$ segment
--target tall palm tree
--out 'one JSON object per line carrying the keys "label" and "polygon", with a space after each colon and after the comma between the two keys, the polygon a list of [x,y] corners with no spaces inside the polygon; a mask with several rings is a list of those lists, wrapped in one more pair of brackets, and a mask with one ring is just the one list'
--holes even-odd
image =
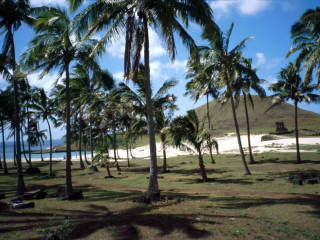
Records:
{"label": "tall palm tree", "polygon": [[49,174],[50,178],[53,174],[52,173],[52,135],[51,128],[49,120],[54,121],[56,120],[54,116],[54,101],[48,97],[44,89],[42,88],[36,88],[35,100],[32,106],[31,106],[34,110],[36,113],[36,118],[38,119],[42,119],[42,121],[46,121],[48,127],[50,143],[50,149],[49,168]]}
{"label": "tall palm tree", "polygon": [[295,111],[295,131],[296,139],[297,159],[297,163],[301,163],[300,151],[299,146],[298,123],[298,103],[304,101],[307,103],[319,101],[320,95],[312,93],[317,88],[317,84],[311,84],[307,85],[303,83],[301,77],[299,76],[300,68],[291,62],[290,62],[288,66],[282,69],[279,74],[279,78],[278,82],[270,85],[269,89],[276,93],[272,95],[273,99],[272,102],[272,106],[268,110],[274,106],[279,104],[282,102],[290,100],[294,101]]}
{"label": "tall palm tree", "polygon": [[[215,25],[212,19],[212,12],[210,7],[205,0],[191,0],[187,1],[175,0],[170,1],[160,0],[155,1],[137,0],[113,1],[100,1],[98,0],[91,4],[82,12],[76,17],[77,27],[76,29],[78,34],[84,33],[89,29],[86,35],[90,35],[100,30],[107,29],[105,33],[96,48],[104,47],[109,41],[118,37],[120,31],[125,32],[125,37],[126,41],[124,59],[124,75],[127,80],[131,79],[136,83],[142,49],[144,46],[144,54],[146,94],[148,117],[148,128],[151,160],[150,163],[150,174],[148,190],[148,194],[152,197],[160,194],[158,186],[157,173],[157,165],[156,148],[152,105],[151,96],[149,54],[149,27],[155,28],[165,42],[171,61],[175,59],[176,49],[175,40],[175,36],[179,36],[190,51],[197,49],[196,44],[184,27],[188,27],[190,21],[215,31]],[[68,0],[72,11],[76,11],[84,0]]]}
{"label": "tall palm tree", "polygon": [[[73,39],[70,27],[70,20],[66,12],[58,8],[48,7],[49,8],[43,7],[36,15],[36,20],[34,27],[37,35],[33,39],[30,44],[30,47],[22,54],[21,61],[24,68],[36,70],[44,69],[39,77],[42,77],[52,70],[59,69],[59,76],[61,77],[64,72],[65,76],[66,109],[66,145],[67,149],[66,168],[66,190],[65,199],[72,199],[73,193],[71,175],[71,164],[70,127],[70,65],[74,60],[82,61],[82,64],[88,67],[97,67],[96,55],[90,55],[92,48],[96,41],[94,40],[79,41],[79,39]],[[101,54],[102,50],[96,53]]]}
{"label": "tall palm tree", "polygon": [[47,130],[40,130],[39,123],[33,120],[30,125],[30,136],[31,136],[30,140],[31,146],[35,147],[36,146],[40,145],[41,161],[43,161],[42,146],[43,142],[44,144],[44,139],[47,139],[45,132],[47,132]]}
{"label": "tall palm tree", "polygon": [[[180,117],[173,119],[170,128],[170,134],[172,137],[174,145],[182,147],[188,150],[194,152],[198,156],[200,172],[201,172],[202,179],[204,182],[207,181],[207,177],[204,164],[202,151],[207,148],[211,147],[212,144],[215,144],[217,148],[217,142],[213,139],[211,134],[209,130],[204,127],[204,123],[200,122],[196,114],[194,109],[188,111],[186,116]],[[191,145],[192,147],[188,146]]]}
{"label": "tall palm tree", "polygon": [[289,52],[286,57],[288,57],[297,52],[299,52],[295,62],[298,66],[302,61],[304,64],[302,69],[306,69],[304,78],[304,82],[307,86],[312,80],[312,75],[315,70],[315,75],[318,79],[318,87],[320,91],[320,40],[319,42],[320,34],[320,7],[316,7],[316,9],[309,9],[301,16],[299,21],[294,24],[291,28],[291,37],[293,41],[293,45]]}
{"label": "tall palm tree", "polygon": [[0,121],[2,133],[2,139],[3,157],[3,164],[4,174],[8,174],[8,170],[6,162],[6,154],[5,135],[4,131],[6,119],[6,113],[9,106],[8,101],[10,99],[11,93],[8,92],[8,90],[4,91],[1,91],[0,94]]}
{"label": "tall palm tree", "polygon": [[244,169],[244,174],[250,174],[250,171],[246,163],[245,157],[242,146],[237,118],[236,113],[234,100],[233,95],[232,84],[234,80],[236,80],[239,70],[245,68],[241,63],[241,51],[245,46],[246,41],[252,37],[247,37],[238,44],[231,50],[229,50],[229,45],[230,39],[234,24],[232,23],[229,29],[225,34],[219,29],[218,34],[207,31],[204,31],[202,36],[205,40],[209,41],[209,46],[205,46],[201,47],[203,54],[203,58],[204,70],[207,74],[211,76],[215,76],[220,85],[226,87],[226,93],[229,97],[230,95],[233,116],[237,137],[239,149],[241,156]]}
{"label": "tall palm tree", "polygon": [[[210,76],[205,72],[203,68],[204,66],[191,55],[188,62],[188,69],[186,73],[186,78],[191,79],[186,85],[186,91],[184,95],[189,95],[196,103],[204,94],[206,97],[207,112],[208,128],[209,130],[213,128],[211,121],[209,105],[209,96],[214,99],[218,99],[220,95],[219,86],[214,76]],[[211,163],[215,163],[212,152],[212,148],[210,146],[209,151],[211,159]]]}
{"label": "tall palm tree", "polygon": [[250,163],[253,164],[255,163],[254,158],[252,152],[250,137],[250,126],[249,119],[247,101],[247,97],[253,109],[254,109],[254,104],[253,99],[250,92],[252,90],[256,92],[260,97],[265,97],[266,93],[264,89],[261,85],[266,81],[259,78],[256,73],[258,69],[252,69],[252,64],[251,66],[252,59],[242,58],[242,63],[246,68],[239,69],[237,79],[233,83],[234,97],[236,101],[236,108],[239,104],[240,100],[240,95],[243,95],[246,118],[247,128],[248,144],[250,160]]}
{"label": "tall palm tree", "polygon": [[1,69],[4,65],[4,63],[8,57],[9,59],[9,65],[12,70],[13,74],[14,96],[15,120],[17,124],[15,124],[16,129],[15,134],[16,134],[17,162],[18,188],[18,194],[23,194],[26,190],[23,178],[21,159],[20,131],[19,117],[18,86],[18,82],[16,68],[15,48],[15,44],[13,35],[15,31],[17,31],[22,24],[22,22],[32,26],[33,20],[30,16],[31,9],[30,4],[28,0],[1,0],[0,5],[0,28],[2,32],[6,32],[3,43],[2,50],[2,58],[0,59],[0,63]]}

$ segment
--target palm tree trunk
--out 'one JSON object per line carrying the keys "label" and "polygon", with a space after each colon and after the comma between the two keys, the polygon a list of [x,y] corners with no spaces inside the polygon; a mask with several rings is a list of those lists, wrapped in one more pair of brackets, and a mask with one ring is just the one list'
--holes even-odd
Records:
{"label": "palm tree trunk", "polygon": [[199,149],[197,149],[198,153],[199,165],[202,178],[202,179],[205,183],[207,181],[207,177],[205,169],[205,164],[204,166],[203,158],[201,152],[201,150]]}
{"label": "palm tree trunk", "polygon": [[129,146],[129,150],[132,160],[134,157],[132,153],[132,140],[130,140]]}
{"label": "palm tree trunk", "polygon": [[106,164],[106,168],[108,175],[108,177],[112,177],[110,170],[109,163],[107,160]]}
{"label": "palm tree trunk", "polygon": [[28,161],[29,166],[27,167],[32,168],[31,155],[31,148],[30,133],[30,121],[29,110],[27,107],[27,117],[28,133],[28,147],[29,159],[29,163]]}
{"label": "palm tree trunk", "polygon": [[11,44],[11,55],[13,75],[14,89],[14,98],[15,118],[15,127],[16,131],[15,132],[16,136],[17,154],[16,159],[17,157],[17,169],[18,185],[17,194],[19,195],[23,194],[26,190],[26,188],[24,182],[22,169],[21,156],[20,134],[20,129],[19,112],[19,108],[18,87],[18,80],[16,77],[16,69],[15,52],[15,48],[13,36],[12,31],[12,26],[9,26],[8,33],[9,40]]}
{"label": "palm tree trunk", "polygon": [[148,193],[150,197],[158,197],[160,194],[158,185],[157,168],[157,162],[156,147],[154,127],[153,114],[151,95],[150,71],[149,60],[149,43],[148,26],[147,19],[146,15],[143,16],[144,32],[144,52],[145,74],[146,102],[147,108],[147,112],[148,130],[150,149],[150,175],[149,180]]}
{"label": "palm tree trunk", "polygon": [[3,119],[1,116],[1,124],[2,134],[2,138],[3,154],[3,160],[4,170],[4,174],[8,174],[8,170],[6,162],[6,157],[5,146],[5,142],[4,127]]}
{"label": "palm tree trunk", "polygon": [[69,63],[67,63],[66,66],[66,148],[67,152],[66,165],[66,199],[70,199],[72,197],[73,191],[72,187],[71,168],[71,138],[70,111],[70,100],[69,75]]}
{"label": "palm tree trunk", "polygon": [[117,151],[116,140],[116,128],[114,116],[112,116],[113,134],[113,145],[114,155],[114,159],[117,170],[117,171],[121,171],[121,167],[120,169],[117,159],[117,154],[116,149]]}
{"label": "palm tree trunk", "polygon": [[[210,115],[209,112],[210,114],[209,105],[209,99],[208,95],[210,94],[206,94],[206,100],[207,110],[208,124],[208,128],[210,131],[211,127]],[[215,164],[214,157],[213,159],[212,145],[210,145],[209,147],[209,151],[212,165],[213,164]]]}
{"label": "palm tree trunk", "polygon": [[79,127],[80,125],[79,134],[79,152],[80,164],[80,168],[83,169],[85,168],[82,158],[82,145],[81,147],[82,143],[82,115],[80,110],[80,117],[79,122],[80,120]]}
{"label": "palm tree trunk", "polygon": [[51,177],[53,175],[52,170],[52,138],[51,127],[49,122],[47,118],[46,119],[48,126],[49,131],[50,143],[50,152],[49,167],[49,177]]}
{"label": "palm tree trunk", "polygon": [[300,164],[301,162],[300,152],[299,143],[298,127],[298,107],[297,109],[298,102],[299,101],[295,100],[295,128],[296,142],[297,158],[297,163]]}
{"label": "palm tree trunk", "polygon": [[129,154],[128,146],[128,142],[126,139],[126,146],[127,160],[127,166],[130,167]]}
{"label": "palm tree trunk", "polygon": [[165,173],[167,172],[167,162],[166,153],[166,149],[165,149],[166,147],[164,141],[162,141],[163,156],[163,163],[162,172]]}
{"label": "palm tree trunk", "polygon": [[91,161],[93,158],[93,144],[92,129],[92,119],[91,115],[89,119],[90,125],[90,143],[91,157]]}
{"label": "palm tree trunk", "polygon": [[42,147],[41,138],[39,143],[40,143],[41,158],[41,161],[45,161],[43,159]]}
{"label": "palm tree trunk", "polygon": [[244,168],[244,174],[249,175],[251,174],[249,169],[246,163],[245,157],[242,146],[241,140],[238,123],[237,120],[235,108],[234,101],[231,89],[229,85],[229,82],[227,77],[226,75],[227,84],[227,88],[229,95],[231,99],[231,103],[233,115],[235,127],[236,129],[237,138],[239,147],[239,150],[241,155],[242,161]]}
{"label": "palm tree trunk", "polygon": [[90,163],[87,159],[87,153],[86,155],[87,151],[87,145],[88,144],[84,143],[84,153],[85,161],[87,165],[90,165]]}
{"label": "palm tree trunk", "polygon": [[247,131],[248,143],[250,159],[250,164],[254,164],[255,162],[252,152],[251,142],[250,137],[250,128],[248,112],[247,105],[246,93],[244,92],[243,91],[244,99],[245,111],[246,115]]}
{"label": "palm tree trunk", "polygon": [[17,153],[16,155],[16,138],[15,131],[16,131],[14,128],[14,166],[17,166],[16,157]]}
{"label": "palm tree trunk", "polygon": [[29,162],[26,155],[25,151],[24,138],[22,128],[21,129],[21,136],[22,148],[25,160],[29,165]]}

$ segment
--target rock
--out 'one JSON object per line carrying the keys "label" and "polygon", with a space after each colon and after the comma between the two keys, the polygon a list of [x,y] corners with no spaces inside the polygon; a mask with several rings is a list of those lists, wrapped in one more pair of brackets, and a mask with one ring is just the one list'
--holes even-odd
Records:
{"label": "rock", "polygon": [[35,205],[34,202],[28,202],[24,203],[12,203],[12,209],[21,209],[30,208],[34,208]]}
{"label": "rock", "polygon": [[305,178],[304,183],[309,184],[314,184],[318,183],[318,180],[316,178],[312,178],[310,179],[306,179]]}
{"label": "rock", "polygon": [[291,181],[294,185],[295,184],[303,185],[303,180],[301,179],[291,179]]}
{"label": "rock", "polygon": [[49,233],[51,234],[47,234],[44,238],[41,239],[44,240],[60,240],[60,238],[56,235],[52,233]]}
{"label": "rock", "polygon": [[36,194],[35,198],[38,199],[42,199],[46,198],[47,194],[46,192],[42,191],[41,191],[37,193]]}
{"label": "rock", "polygon": [[40,169],[38,168],[28,168],[26,171],[26,173],[37,174],[35,173],[40,173]]}
{"label": "rock", "polygon": [[0,199],[5,199],[5,197],[6,199],[5,194],[0,194]]}
{"label": "rock", "polygon": [[0,202],[0,209],[5,209],[9,207],[9,204],[8,204],[4,202]]}
{"label": "rock", "polygon": [[11,204],[16,203],[22,203],[23,202],[21,198],[19,198],[11,200]]}

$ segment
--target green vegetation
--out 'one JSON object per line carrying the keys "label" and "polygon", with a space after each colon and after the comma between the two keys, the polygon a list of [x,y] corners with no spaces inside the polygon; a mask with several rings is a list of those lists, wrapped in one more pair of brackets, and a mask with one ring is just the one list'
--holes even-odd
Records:
{"label": "green vegetation", "polygon": [[[71,232],[68,239],[80,238],[91,239],[128,239],[183,239],[192,238],[213,239],[270,239],[270,237],[278,239],[319,239],[319,205],[320,193],[317,185],[294,185],[288,181],[289,176],[301,173],[319,174],[319,153],[300,153],[304,162],[297,168],[295,161],[295,153],[264,153],[255,155],[256,164],[251,167],[252,175],[243,175],[241,171],[242,167],[237,155],[215,155],[216,164],[210,165],[210,155],[204,155],[208,178],[215,180],[207,182],[200,181],[197,156],[181,156],[168,159],[170,173],[160,174],[159,182],[164,200],[159,202],[147,204],[143,203],[149,174],[149,160],[135,159],[131,161],[131,168],[126,168],[126,162],[119,162],[122,169],[121,175],[116,175],[115,165],[109,169],[115,177],[105,179],[107,172],[104,167],[99,167],[99,172],[94,173],[80,169],[78,164],[73,164],[73,187],[84,192],[84,199],[76,201],[57,201],[54,197],[35,201],[35,209],[1,210],[0,239],[22,239],[41,238],[53,227],[50,232]],[[44,174],[37,175],[25,174],[25,180],[31,190],[41,188],[51,194],[64,187],[64,162],[53,161],[56,178],[49,178]],[[16,180],[13,163],[8,163],[10,175],[0,175],[1,193],[5,193],[8,198],[15,198]],[[44,172],[48,170],[48,162],[34,162],[33,164]]]}

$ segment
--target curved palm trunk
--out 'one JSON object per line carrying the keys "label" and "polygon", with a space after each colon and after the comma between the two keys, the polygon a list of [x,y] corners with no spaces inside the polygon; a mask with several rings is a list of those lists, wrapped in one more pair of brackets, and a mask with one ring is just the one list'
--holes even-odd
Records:
{"label": "curved palm trunk", "polygon": [[202,178],[202,179],[205,183],[207,181],[207,177],[205,169],[205,166],[203,161],[203,157],[201,153],[201,150],[199,149],[197,149],[198,153],[199,166]]}
{"label": "curved palm trunk", "polygon": [[17,153],[16,155],[16,141],[15,128],[14,130],[14,166],[17,166],[16,157]]}
{"label": "curved palm trunk", "polygon": [[4,127],[3,119],[1,116],[1,122],[2,134],[2,138],[3,154],[3,160],[4,174],[8,174],[8,170],[6,162],[6,157],[5,146],[5,142]]}
{"label": "curved palm trunk", "polygon": [[91,115],[89,119],[90,125],[90,143],[91,157],[91,161],[93,158],[93,144],[92,129],[92,119]]}
{"label": "curved palm trunk", "polygon": [[49,176],[51,177],[53,175],[52,170],[52,138],[51,127],[49,122],[47,118],[46,120],[48,125],[49,132],[50,142],[50,152],[49,167]]}
{"label": "curved palm trunk", "polygon": [[116,164],[117,171],[121,171],[121,169],[118,163],[117,158],[117,153],[116,138],[116,128],[114,116],[112,116],[113,128],[113,144],[114,156],[115,166]]}
{"label": "curved palm trunk", "polygon": [[157,167],[157,162],[156,147],[154,127],[153,114],[151,95],[150,73],[149,58],[149,44],[148,27],[147,18],[144,14],[143,18],[144,30],[144,37],[145,35],[144,44],[144,52],[145,74],[146,101],[147,109],[147,113],[148,129],[150,149],[150,176],[149,180],[148,193],[150,197],[156,197],[160,195],[158,186]]}
{"label": "curved palm trunk", "polygon": [[163,137],[161,137],[162,146],[163,154],[163,161],[162,172],[165,173],[167,172],[167,163],[166,152],[165,139],[164,141]]}
{"label": "curved palm trunk", "polygon": [[126,148],[127,162],[127,166],[130,167],[129,154],[128,146],[128,142],[126,139]]}
{"label": "curved palm trunk", "polygon": [[26,190],[26,188],[24,182],[22,169],[21,156],[20,134],[20,129],[19,112],[19,108],[18,87],[18,80],[16,77],[16,69],[15,52],[15,48],[13,36],[12,31],[12,26],[10,26],[8,30],[8,34],[9,40],[11,44],[11,51],[13,76],[14,90],[14,98],[15,120],[15,129],[17,153],[16,155],[17,167],[18,186],[17,193],[18,195],[23,194]]}
{"label": "curved palm trunk", "polygon": [[80,124],[79,135],[79,150],[80,164],[80,168],[83,169],[85,168],[82,158],[82,145],[81,147],[82,143],[82,115],[80,110],[80,119],[79,119],[80,121],[79,126]]}
{"label": "curved palm trunk", "polygon": [[66,68],[66,136],[66,148],[67,152],[66,165],[66,199],[70,199],[72,197],[73,191],[72,185],[71,170],[71,138],[70,111],[70,100],[69,75],[69,63],[67,63]]}
{"label": "curved palm trunk", "polygon": [[297,158],[297,162],[298,164],[301,163],[300,151],[299,144],[298,126],[298,113],[297,115],[298,110],[297,106],[299,101],[295,100],[295,128],[296,142]]}
{"label": "curved palm trunk", "polygon": [[132,160],[134,157],[132,153],[132,140],[130,140],[129,146],[129,150]]}
{"label": "curved palm trunk", "polygon": [[[27,117],[28,133],[28,147],[29,159],[29,163],[28,161],[29,166],[27,167],[32,168],[31,155],[31,149],[30,134],[30,121],[29,110],[27,107]],[[29,104],[28,102],[27,104]]]}
{"label": "curved palm trunk", "polygon": [[41,139],[39,143],[40,143],[40,145],[41,157],[41,161],[44,161],[43,157],[42,146]]}
{"label": "curved palm trunk", "polygon": [[24,142],[24,138],[22,128],[21,129],[21,136],[22,148],[25,160],[29,165],[29,162],[26,155],[25,147]]}
{"label": "curved palm trunk", "polygon": [[248,143],[250,159],[250,164],[254,164],[255,162],[252,152],[251,142],[250,135],[250,128],[248,112],[247,105],[247,101],[245,92],[243,92],[244,98],[245,111],[246,115],[247,131]]}
{"label": "curved palm trunk", "polygon": [[89,165],[90,165],[90,163],[87,159],[87,145],[88,144],[84,143],[84,152],[85,156],[84,154],[86,164]]}
{"label": "curved palm trunk", "polygon": [[[206,100],[207,110],[208,124],[208,128],[210,131],[211,127],[210,114],[209,114],[210,112],[209,107],[209,103],[208,94],[206,94]],[[211,163],[214,164],[215,162],[213,157],[212,146],[212,145],[209,146],[209,150],[211,161]]]}
{"label": "curved palm trunk", "polygon": [[251,174],[249,169],[246,163],[246,162],[242,146],[240,135],[239,128],[237,120],[235,108],[234,101],[232,94],[231,87],[230,89],[229,82],[227,77],[226,75],[227,83],[227,88],[229,95],[231,99],[231,103],[233,115],[235,127],[236,129],[237,138],[239,147],[239,150],[241,155],[242,161],[244,168],[244,174],[249,175]]}

